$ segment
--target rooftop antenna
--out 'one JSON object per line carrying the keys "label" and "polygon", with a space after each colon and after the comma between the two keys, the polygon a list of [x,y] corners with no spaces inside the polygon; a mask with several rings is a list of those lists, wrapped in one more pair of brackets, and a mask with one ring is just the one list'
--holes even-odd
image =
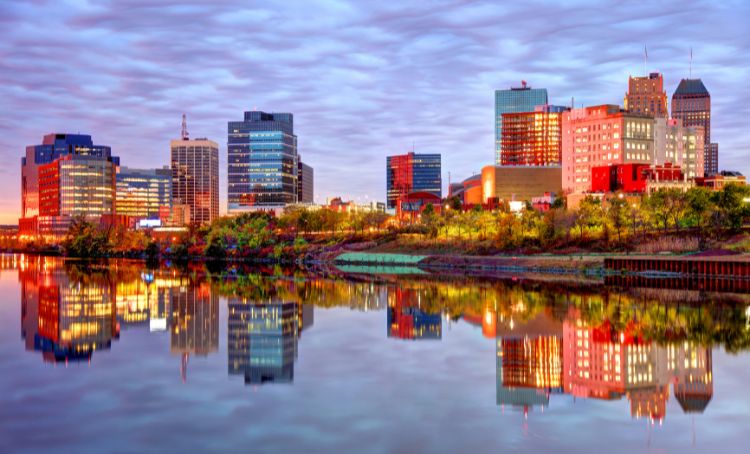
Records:
{"label": "rooftop antenna", "polygon": [[644,76],[647,76],[647,60],[648,58],[647,47],[644,43]]}
{"label": "rooftop antenna", "polygon": [[692,78],[692,69],[693,53],[692,46],[690,47],[689,72],[689,78],[693,79]]}
{"label": "rooftop antenna", "polygon": [[188,140],[189,138],[189,134],[187,128],[186,120],[186,116],[183,112],[182,118],[182,122],[181,135],[182,140]]}
{"label": "rooftop antenna", "polygon": [[415,151],[415,141],[413,141],[412,152],[413,154]]}

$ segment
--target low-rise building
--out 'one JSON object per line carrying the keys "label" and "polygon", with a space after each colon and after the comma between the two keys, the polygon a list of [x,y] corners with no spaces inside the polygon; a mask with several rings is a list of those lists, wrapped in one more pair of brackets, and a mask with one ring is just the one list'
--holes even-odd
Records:
{"label": "low-rise building", "polygon": [[483,168],[481,173],[482,203],[486,204],[501,201],[530,201],[535,197],[540,197],[546,194],[562,194],[562,169],[558,166],[499,166],[491,165]]}
{"label": "low-rise building", "polygon": [[746,177],[739,172],[733,171],[722,171],[717,174],[706,177],[699,177],[695,179],[696,186],[708,188],[717,191],[722,190],[726,185],[731,184],[746,185]]}

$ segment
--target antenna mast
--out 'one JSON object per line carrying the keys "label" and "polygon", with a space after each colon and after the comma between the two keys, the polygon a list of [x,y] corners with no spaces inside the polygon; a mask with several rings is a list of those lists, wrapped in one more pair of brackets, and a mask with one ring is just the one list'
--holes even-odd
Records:
{"label": "antenna mast", "polygon": [[692,69],[693,51],[691,46],[690,51],[690,55],[689,74],[689,78],[693,79],[692,78]]}
{"label": "antenna mast", "polygon": [[182,121],[181,136],[182,140],[188,140],[189,138],[189,134],[187,128],[186,120],[186,116],[184,113],[182,116]]}
{"label": "antenna mast", "polygon": [[648,59],[647,47],[648,46],[644,45],[644,76],[647,76],[647,57]]}

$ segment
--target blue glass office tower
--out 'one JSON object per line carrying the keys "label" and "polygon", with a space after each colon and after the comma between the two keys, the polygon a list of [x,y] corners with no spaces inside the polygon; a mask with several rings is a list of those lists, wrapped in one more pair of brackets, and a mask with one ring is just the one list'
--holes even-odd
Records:
{"label": "blue glass office tower", "polygon": [[525,80],[520,87],[513,87],[507,90],[495,90],[495,150],[496,152],[495,161],[497,165],[501,165],[502,145],[502,114],[507,113],[515,113],[530,112],[534,111],[535,106],[547,104],[548,100],[547,89],[533,89],[527,86]]}
{"label": "blue glass office tower", "polygon": [[[77,134],[53,133],[44,136],[42,144],[27,146],[25,155],[21,161],[22,185],[22,219],[29,219],[40,214],[39,166],[50,163],[65,156],[74,156],[81,159],[86,158],[108,162],[115,166],[119,166],[119,157],[112,156],[110,147],[105,145],[95,145],[90,135]],[[64,187],[70,182],[64,182]]]}
{"label": "blue glass office tower", "polygon": [[387,198],[388,208],[397,208],[399,198],[414,192],[428,192],[442,198],[441,159],[441,154],[416,154],[412,152],[407,154],[387,157]]}
{"label": "blue glass office tower", "polygon": [[244,120],[228,122],[228,210],[229,214],[259,209],[269,209],[280,208],[288,204],[297,202],[297,170],[298,166],[297,145],[297,138],[293,130],[293,115],[289,113],[267,113],[259,111],[244,112]]}

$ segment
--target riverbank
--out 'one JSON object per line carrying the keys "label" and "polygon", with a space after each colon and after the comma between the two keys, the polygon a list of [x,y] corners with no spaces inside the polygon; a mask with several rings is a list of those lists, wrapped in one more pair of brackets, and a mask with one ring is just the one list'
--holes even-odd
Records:
{"label": "riverbank", "polygon": [[358,252],[344,252],[333,258],[333,263],[341,265],[410,266],[434,272],[445,270],[459,270],[467,272],[498,272],[555,274],[597,276],[602,277],[608,275],[647,275],[655,277],[707,277],[741,279],[750,279],[750,254],[728,254],[724,251],[707,251],[698,254],[680,255],[579,254],[571,255],[543,255],[509,256],[505,255],[487,256],[457,255],[415,255],[360,251]]}

